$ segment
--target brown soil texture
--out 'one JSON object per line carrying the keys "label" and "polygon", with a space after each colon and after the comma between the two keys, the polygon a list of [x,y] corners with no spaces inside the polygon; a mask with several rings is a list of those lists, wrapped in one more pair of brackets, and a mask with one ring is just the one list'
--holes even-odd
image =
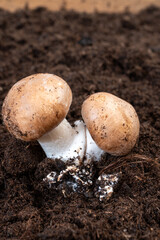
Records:
{"label": "brown soil texture", "polygon": [[[127,240],[136,239],[160,239],[160,188],[159,169],[156,163],[160,158],[160,45],[160,9],[151,7],[136,15],[126,12],[122,14],[80,14],[70,11],[51,12],[43,8],[38,8],[34,10],[25,9],[14,13],[10,13],[4,10],[0,9],[0,106],[8,91],[17,80],[34,73],[45,72],[57,74],[66,80],[72,89],[73,93],[73,102],[67,118],[72,123],[76,120],[81,118],[81,105],[88,95],[95,92],[104,91],[114,94],[130,102],[135,108],[140,118],[141,128],[139,142],[133,150],[128,162],[117,168],[111,170],[114,172],[122,170],[122,180],[109,201],[102,203],[94,197],[88,197],[78,194],[74,194],[67,198],[57,191],[50,189],[44,184],[43,179],[51,170],[64,168],[63,164],[58,164],[53,160],[47,159],[37,142],[29,143],[14,139],[6,130],[0,116],[0,228],[0,239],[70,239],[94,239],[123,239]],[[97,166],[97,171],[111,163],[118,163],[120,158],[106,155]],[[143,162],[141,156],[145,156],[153,159],[154,163],[149,161]]]}

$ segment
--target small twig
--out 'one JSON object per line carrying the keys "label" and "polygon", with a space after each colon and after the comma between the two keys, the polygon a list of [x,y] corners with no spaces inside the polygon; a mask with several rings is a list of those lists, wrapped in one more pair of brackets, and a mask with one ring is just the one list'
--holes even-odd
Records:
{"label": "small twig", "polygon": [[24,148],[28,149],[29,148],[31,144],[29,144]]}

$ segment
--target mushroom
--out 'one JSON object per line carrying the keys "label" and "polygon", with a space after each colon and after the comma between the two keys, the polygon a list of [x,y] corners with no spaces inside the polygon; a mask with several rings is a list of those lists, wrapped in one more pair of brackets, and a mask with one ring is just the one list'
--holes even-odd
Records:
{"label": "mushroom", "polygon": [[73,128],[65,118],[69,110],[72,100],[72,93],[70,88],[66,82],[58,76],[51,74],[47,74],[38,73],[24,78],[13,85],[5,99],[3,104],[2,111],[3,120],[9,132],[17,138],[26,141],[38,140],[48,158],[58,158],[64,161],[71,159],[77,159],[77,164],[82,157],[83,159],[85,146],[85,132],[84,123],[81,121],[75,121],[75,127]]}
{"label": "mushroom", "polygon": [[97,160],[104,152],[117,156],[125,155],[130,152],[136,143],[139,135],[140,123],[136,112],[132,105],[125,101],[109,93],[104,92],[100,92],[90,95],[84,102],[82,106],[82,116],[86,125],[87,129],[87,137],[86,156],[88,160],[93,155],[97,156]]}

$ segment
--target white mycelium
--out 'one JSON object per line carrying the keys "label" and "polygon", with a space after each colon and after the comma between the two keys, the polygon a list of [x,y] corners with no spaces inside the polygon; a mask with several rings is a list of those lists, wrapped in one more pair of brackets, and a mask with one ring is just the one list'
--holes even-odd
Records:
{"label": "white mycelium", "polygon": [[109,200],[111,197],[114,191],[115,186],[117,185],[121,176],[121,172],[117,173],[109,174],[102,173],[98,178],[96,182],[96,186],[94,190],[94,193],[97,198],[99,198],[100,201]]}

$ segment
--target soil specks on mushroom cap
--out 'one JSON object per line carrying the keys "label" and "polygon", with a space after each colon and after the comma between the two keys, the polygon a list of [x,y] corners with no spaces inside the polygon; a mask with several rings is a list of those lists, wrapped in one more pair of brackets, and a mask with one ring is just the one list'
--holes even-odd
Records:
{"label": "soil specks on mushroom cap", "polygon": [[57,76],[50,74],[37,74],[25,78],[15,83],[8,93],[4,101],[2,111],[3,119],[6,126],[9,131],[18,138],[27,141],[36,140],[44,134],[54,128],[64,119],[68,112],[72,99],[72,94],[71,90],[69,86],[64,80]]}
{"label": "soil specks on mushroom cap", "polygon": [[109,93],[100,92],[92,95],[85,100],[82,106],[82,116],[91,135],[98,146],[103,150],[111,154],[116,155],[124,155],[128,153],[132,149],[136,142],[139,135],[139,120],[134,108],[130,104],[123,100]]}

